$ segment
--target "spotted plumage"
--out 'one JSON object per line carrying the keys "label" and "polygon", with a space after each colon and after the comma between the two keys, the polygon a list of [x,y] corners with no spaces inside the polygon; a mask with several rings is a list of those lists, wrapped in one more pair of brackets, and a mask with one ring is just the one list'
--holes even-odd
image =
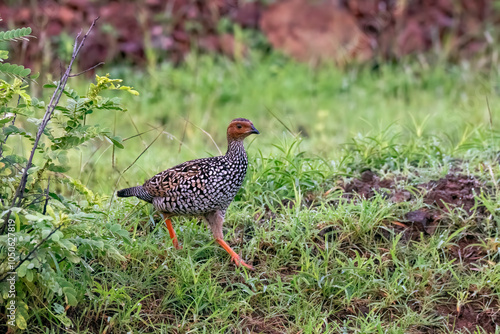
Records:
{"label": "spotted plumage", "polygon": [[167,227],[175,246],[179,248],[169,217],[177,215],[202,215],[208,223],[217,242],[229,252],[237,265],[243,265],[250,268],[222,239],[222,224],[226,210],[240,188],[246,174],[248,164],[247,155],[243,145],[244,138],[253,133],[259,133],[250,121],[242,118],[232,120],[227,130],[228,149],[226,154],[221,156],[198,159],[186,162],[166,170],[152,177],[141,186],[124,189],[117,192],[118,197],[127,197],[134,196],[153,204],[156,209],[166,218]]}

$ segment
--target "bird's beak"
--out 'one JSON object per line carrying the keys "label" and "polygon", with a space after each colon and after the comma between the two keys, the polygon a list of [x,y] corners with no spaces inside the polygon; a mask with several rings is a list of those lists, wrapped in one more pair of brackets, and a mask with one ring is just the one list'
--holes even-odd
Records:
{"label": "bird's beak", "polygon": [[253,134],[260,134],[260,133],[252,124],[251,131],[248,133]]}

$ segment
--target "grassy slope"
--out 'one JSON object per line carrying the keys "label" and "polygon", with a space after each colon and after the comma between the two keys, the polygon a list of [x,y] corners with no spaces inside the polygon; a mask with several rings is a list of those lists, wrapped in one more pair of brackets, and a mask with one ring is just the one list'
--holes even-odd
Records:
{"label": "grassy slope", "polygon": [[[496,198],[500,171],[496,159],[500,142],[496,133],[490,131],[485,95],[490,101],[494,129],[498,128],[498,108],[497,79],[454,67],[423,70],[417,65],[341,71],[329,67],[316,70],[275,58],[238,65],[210,58],[192,59],[180,69],[165,67],[150,76],[134,79],[134,74],[119,74],[141,91],[142,97],[126,101],[130,113],[116,119],[116,134],[125,137],[134,135],[131,118],[141,132],[159,125],[184,143],[179,152],[179,143],[165,135],[160,137],[121,179],[120,186],[133,185],[163,169],[188,159],[218,153],[208,138],[194,126],[185,124],[185,117],[211,134],[224,152],[224,129],[232,117],[250,117],[262,134],[251,142],[249,151],[251,166],[243,188],[228,212],[225,225],[226,241],[257,269],[251,273],[233,267],[227,254],[213,242],[207,227],[196,219],[179,218],[173,223],[184,249],[176,252],[152,208],[130,199],[113,202],[107,219],[121,224],[130,232],[132,242],[123,242],[119,248],[128,261],[120,263],[107,258],[87,259],[95,271],[91,277],[74,273],[81,292],[81,305],[66,312],[75,323],[75,333],[109,332],[218,333],[386,333],[452,332],[455,316],[450,310],[470,305],[488,314],[497,312],[500,289],[500,220]],[[407,212],[428,207],[414,186],[446,175],[450,171],[476,176],[489,190],[484,200],[491,212],[471,216],[458,209],[442,215],[436,232],[409,238],[392,223],[402,221]],[[397,203],[382,195],[348,200],[342,197],[341,185],[368,168],[385,177],[401,177],[398,187],[415,193],[409,201]],[[103,146],[88,160],[88,151],[73,161],[83,177],[96,192],[111,193],[119,173],[110,166],[110,151]],[[127,141],[125,150],[116,152],[117,170],[125,169],[158,134],[154,131]],[[480,241],[482,261],[468,262],[453,256],[451,249],[468,235]],[[303,141],[295,139],[281,124],[282,121],[294,134],[302,132]],[[114,126],[112,116],[98,121]]]}

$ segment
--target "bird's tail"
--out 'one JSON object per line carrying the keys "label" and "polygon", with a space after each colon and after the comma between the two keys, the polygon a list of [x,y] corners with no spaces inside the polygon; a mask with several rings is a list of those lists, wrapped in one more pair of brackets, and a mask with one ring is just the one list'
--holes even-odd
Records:
{"label": "bird's tail", "polygon": [[138,196],[141,192],[142,186],[135,186],[137,187],[133,187],[124,189],[117,191],[117,196],[120,197],[127,197]]}
{"label": "bird's tail", "polygon": [[117,196],[120,197],[130,197],[134,196],[140,199],[151,203],[154,197],[150,194],[148,192],[143,186],[135,186],[137,187],[133,187],[124,189],[117,191]]}

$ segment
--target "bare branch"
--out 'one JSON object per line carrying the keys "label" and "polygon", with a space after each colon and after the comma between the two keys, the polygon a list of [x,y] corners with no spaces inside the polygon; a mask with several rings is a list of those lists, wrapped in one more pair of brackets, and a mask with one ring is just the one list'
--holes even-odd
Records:
{"label": "bare branch", "polygon": [[[69,64],[66,70],[62,76],[50,100],[34,141],[32,149],[27,163],[25,167],[18,187],[12,201],[11,207],[21,206],[26,186],[29,169],[32,167],[32,162],[41,137],[50,120],[54,110],[57,105],[58,104],[70,75],[73,64],[79,52],[83,46],[88,36],[99,18],[98,16],[92,23],[87,32],[79,42],[81,32],[76,36],[71,59]],[[10,218],[12,210],[9,210],[5,216],[4,221],[4,227]]]}
{"label": "bare branch", "polygon": [[49,193],[50,181],[50,177],[49,175],[47,183],[46,196],[45,202],[42,214],[45,215],[46,213],[46,211],[49,199],[50,199]]}
{"label": "bare branch", "polygon": [[38,130],[31,153],[26,166],[22,175],[21,180],[13,200],[12,206],[20,206],[23,198],[27,181],[28,171],[31,168],[33,159],[41,137],[51,118],[52,114],[62,95],[68,79],[70,75],[73,64],[86,39],[95,25],[98,18],[98,16],[93,22],[85,35],[80,42],[78,40],[81,34],[80,32],[75,39],[72,57],[70,63],[62,76],[54,93],[51,98],[44,116]]}
{"label": "bare branch", "polygon": [[106,64],[103,62],[101,62],[83,71],[76,74],[70,75],[68,76],[71,77],[75,77],[87,72],[98,67],[98,66]]}

